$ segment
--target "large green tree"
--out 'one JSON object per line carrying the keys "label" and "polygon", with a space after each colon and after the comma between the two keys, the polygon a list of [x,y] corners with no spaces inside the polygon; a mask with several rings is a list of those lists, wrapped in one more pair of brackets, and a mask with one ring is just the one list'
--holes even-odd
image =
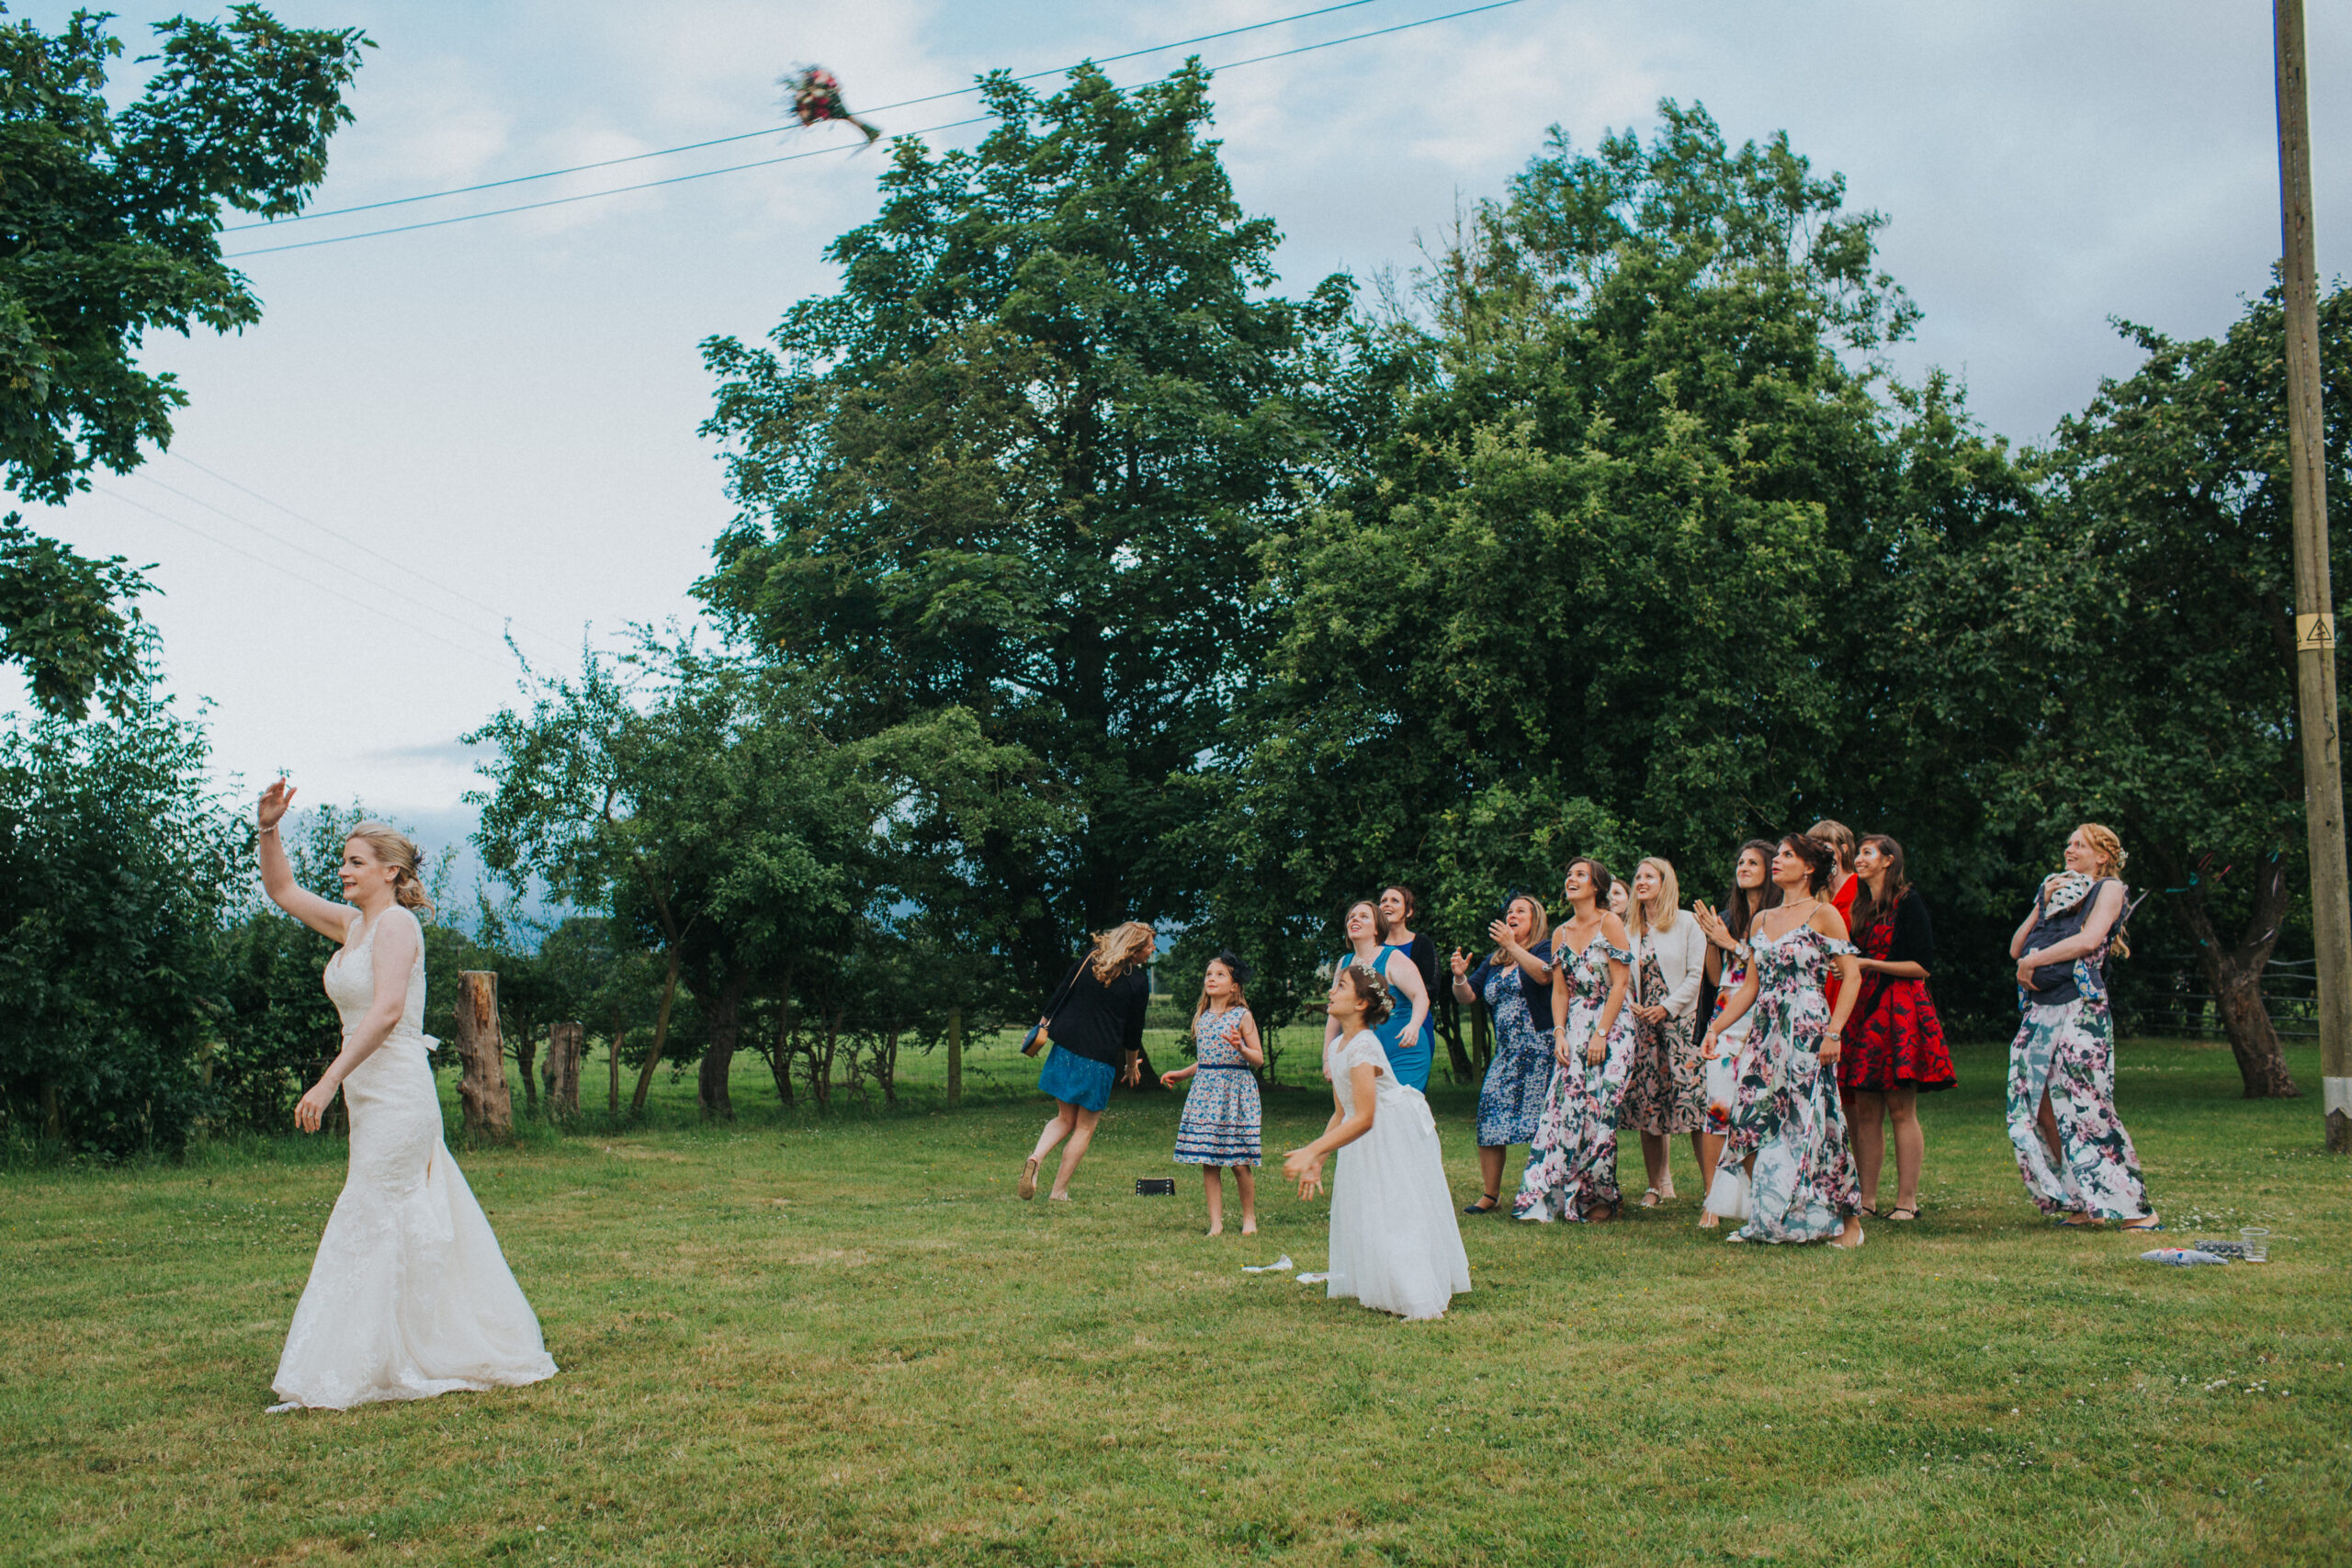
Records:
{"label": "large green tree", "polygon": [[[2221,338],[2181,342],[2143,327],[2125,328],[2146,357],[2133,375],[2109,381],[2038,457],[2036,500],[1919,558],[1905,585],[1894,646],[1915,651],[1894,673],[1913,716],[1907,727],[1950,758],[1943,786],[1975,797],[1994,828],[2040,840],[2047,870],[2075,821],[2106,819],[2124,836],[2136,889],[2159,895],[2141,921],[2139,971],[2169,963],[2188,970],[2214,998],[2249,1098],[2297,1093],[2263,997],[2266,968],[2280,939],[2309,929],[2302,776],[2298,739],[2282,314],[2275,288]],[[2352,570],[2352,292],[2339,289],[2321,304],[2321,357],[2327,369],[2325,446],[2335,580]],[[2143,979],[2125,994],[2160,1003],[2160,988]]]}
{"label": "large green tree", "polygon": [[1698,891],[1740,839],[1848,811],[1883,821],[1848,754],[1871,715],[1859,650],[1903,530],[1940,503],[1920,483],[1974,451],[1997,476],[2004,462],[1952,414],[1948,388],[1891,397],[1879,355],[1911,327],[1914,309],[1874,261],[1877,215],[1846,210],[1842,179],[1815,173],[1784,138],[1732,147],[1703,110],[1665,102],[1653,140],[1628,131],[1579,154],[1558,131],[1499,201],[1480,206],[1422,279],[1421,311],[1363,334],[1363,353],[1408,367],[1394,424],[1371,446],[1352,483],[1262,547],[1263,592],[1281,626],[1260,683],[1227,733],[1230,793],[1204,853],[1220,927],[1248,928],[1275,970],[1331,942],[1337,905],[1395,877],[1420,884],[1443,937],[1479,939],[1496,897],[1514,884],[1551,894],[1570,853],[1668,855]]}
{"label": "large green tree", "polygon": [[[62,502],[98,467],[126,473],[171,439],[171,415],[187,398],[173,375],[141,369],[138,351],[152,331],[236,331],[260,319],[261,300],[220,250],[223,210],[274,217],[297,213],[324,175],[328,139],[352,117],[343,100],[368,41],[357,30],[288,28],[260,6],[237,5],[225,23],[175,17],[157,25],[154,69],[136,97],[119,108],[106,99],[109,62],[123,52],[103,13],[77,11],[54,36],[28,22],[0,24],[0,471],[12,492],[31,502]],[[24,665],[45,710],[74,716],[97,693],[121,711],[139,691],[137,626],[130,599],[142,584],[122,561],[92,561],[28,529],[15,513],[0,524],[0,655]]]}
{"label": "large green tree", "polygon": [[[1043,848],[994,828],[968,845],[962,878],[927,901],[929,914],[969,950],[1008,956],[1014,979],[1032,988],[1057,977],[1079,930],[1186,910],[1189,872],[1170,846],[1206,797],[1188,787],[1262,640],[1250,595],[1256,545],[1322,474],[1329,421],[1346,415],[1346,392],[1325,353],[1350,294],[1336,278],[1304,303],[1270,296],[1274,225],[1242,213],[1210,140],[1208,77],[1194,62],[1163,82],[1124,93],[1089,66],[1046,100],[1000,76],[983,84],[995,127],[974,152],[938,155],[901,140],[878,217],[832,243],[841,290],[793,307],[764,348],[720,338],[705,346],[720,391],[707,432],[728,443],[732,491],[741,509],[699,592],[729,630],[786,667],[823,680],[853,733],[873,735],[951,707],[974,716],[983,740],[1036,760],[1069,830]],[[945,847],[956,830],[919,818],[908,829]]]}

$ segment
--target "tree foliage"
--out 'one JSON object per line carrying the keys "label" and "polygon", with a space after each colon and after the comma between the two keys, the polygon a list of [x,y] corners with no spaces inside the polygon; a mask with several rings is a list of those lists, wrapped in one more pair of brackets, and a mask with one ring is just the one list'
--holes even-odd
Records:
{"label": "tree foliage", "polygon": [[[1323,380],[1349,290],[1334,279],[1303,303],[1267,296],[1276,230],[1240,210],[1205,128],[1208,78],[1195,64],[1129,94],[1089,66],[1046,101],[1001,75],[982,86],[995,126],[976,152],[932,155],[913,140],[899,141],[879,217],[834,242],[841,291],[794,306],[763,349],[714,339],[705,355],[722,385],[708,432],[729,443],[731,489],[742,510],[700,592],[729,631],[786,668],[823,681],[851,734],[873,736],[953,708],[970,716],[982,743],[1033,759],[1073,829],[1040,848],[996,829],[959,845],[970,873],[927,908],[973,950],[1003,954],[1029,987],[1057,979],[1079,930],[1182,910],[1186,872],[1166,847],[1203,798],[1186,786],[1261,640],[1247,596],[1256,543],[1321,471],[1329,422],[1345,402]],[[904,825],[916,839],[944,849],[955,830],[920,815]]]}
{"label": "tree foliage", "polygon": [[[261,302],[220,249],[222,210],[274,217],[297,213],[325,175],[328,139],[352,118],[343,100],[368,41],[356,30],[288,28],[260,6],[238,5],[224,23],[176,17],[158,25],[155,67],[137,97],[118,109],[106,99],[109,63],[123,52],[102,14],[77,10],[55,36],[28,22],[0,22],[0,468],[8,489],[28,501],[62,502],[98,467],[126,473],[172,437],[171,415],[187,400],[175,376],[141,369],[137,353],[152,331],[236,331],[260,319]],[[76,717],[95,693],[105,692],[119,713],[135,700],[137,659],[130,596],[142,583],[119,561],[94,562],[27,530],[12,513],[0,535],[0,655],[25,664],[45,711]]]}
{"label": "tree foliage", "polygon": [[115,723],[79,724],[51,718],[0,736],[0,981],[9,1003],[0,1013],[0,1110],[10,1141],[108,1156],[179,1148],[210,1104],[201,1060],[220,1017],[218,936],[237,888],[244,830],[208,783],[209,751],[200,728],[146,687]]}

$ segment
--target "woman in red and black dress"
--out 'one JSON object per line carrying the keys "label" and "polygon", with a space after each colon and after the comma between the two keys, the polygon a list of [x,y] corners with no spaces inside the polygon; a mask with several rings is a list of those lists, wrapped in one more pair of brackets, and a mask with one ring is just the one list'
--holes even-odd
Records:
{"label": "woman in red and black dress", "polygon": [[1927,984],[1934,961],[1932,929],[1924,898],[1906,881],[1903,849],[1892,837],[1872,834],[1862,840],[1854,859],[1858,884],[1852,926],[1860,950],[1860,988],[1846,1028],[1838,1079],[1847,1108],[1865,1213],[1872,1213],[1885,1152],[1885,1119],[1893,1122],[1897,1180],[1896,1204],[1886,1215],[1895,1221],[1917,1220],[1924,1145],[1916,1096],[1951,1087],[1957,1077]]}

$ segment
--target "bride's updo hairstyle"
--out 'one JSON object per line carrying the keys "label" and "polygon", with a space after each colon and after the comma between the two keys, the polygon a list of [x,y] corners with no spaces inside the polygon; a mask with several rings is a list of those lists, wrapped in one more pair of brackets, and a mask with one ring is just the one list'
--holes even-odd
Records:
{"label": "bride's updo hairstyle", "polygon": [[1366,1027],[1375,1027],[1386,1021],[1395,1008],[1389,985],[1382,976],[1362,964],[1350,964],[1344,972],[1357,997],[1364,1005],[1363,1021]]}
{"label": "bride's updo hairstyle", "polygon": [[357,824],[346,834],[345,842],[356,840],[367,842],[380,862],[394,868],[393,890],[395,900],[402,908],[430,913],[434,905],[423,886],[419,871],[420,852],[413,840],[397,829],[383,821],[368,820]]}

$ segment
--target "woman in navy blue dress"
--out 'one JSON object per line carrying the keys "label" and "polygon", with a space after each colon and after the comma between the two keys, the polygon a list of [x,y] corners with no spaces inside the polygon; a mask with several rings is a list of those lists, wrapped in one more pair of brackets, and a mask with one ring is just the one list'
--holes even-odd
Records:
{"label": "woman in navy blue dress", "polygon": [[1549,920],[1543,905],[1530,896],[1512,897],[1503,918],[1488,927],[1497,947],[1473,969],[1465,953],[1457,949],[1452,958],[1454,995],[1464,1005],[1483,1000],[1494,1025],[1495,1047],[1482,1081],[1477,1111],[1476,1137],[1483,1188],[1481,1199],[1464,1212],[1480,1215],[1497,1211],[1509,1145],[1532,1143],[1541,1120],[1553,1068]]}

